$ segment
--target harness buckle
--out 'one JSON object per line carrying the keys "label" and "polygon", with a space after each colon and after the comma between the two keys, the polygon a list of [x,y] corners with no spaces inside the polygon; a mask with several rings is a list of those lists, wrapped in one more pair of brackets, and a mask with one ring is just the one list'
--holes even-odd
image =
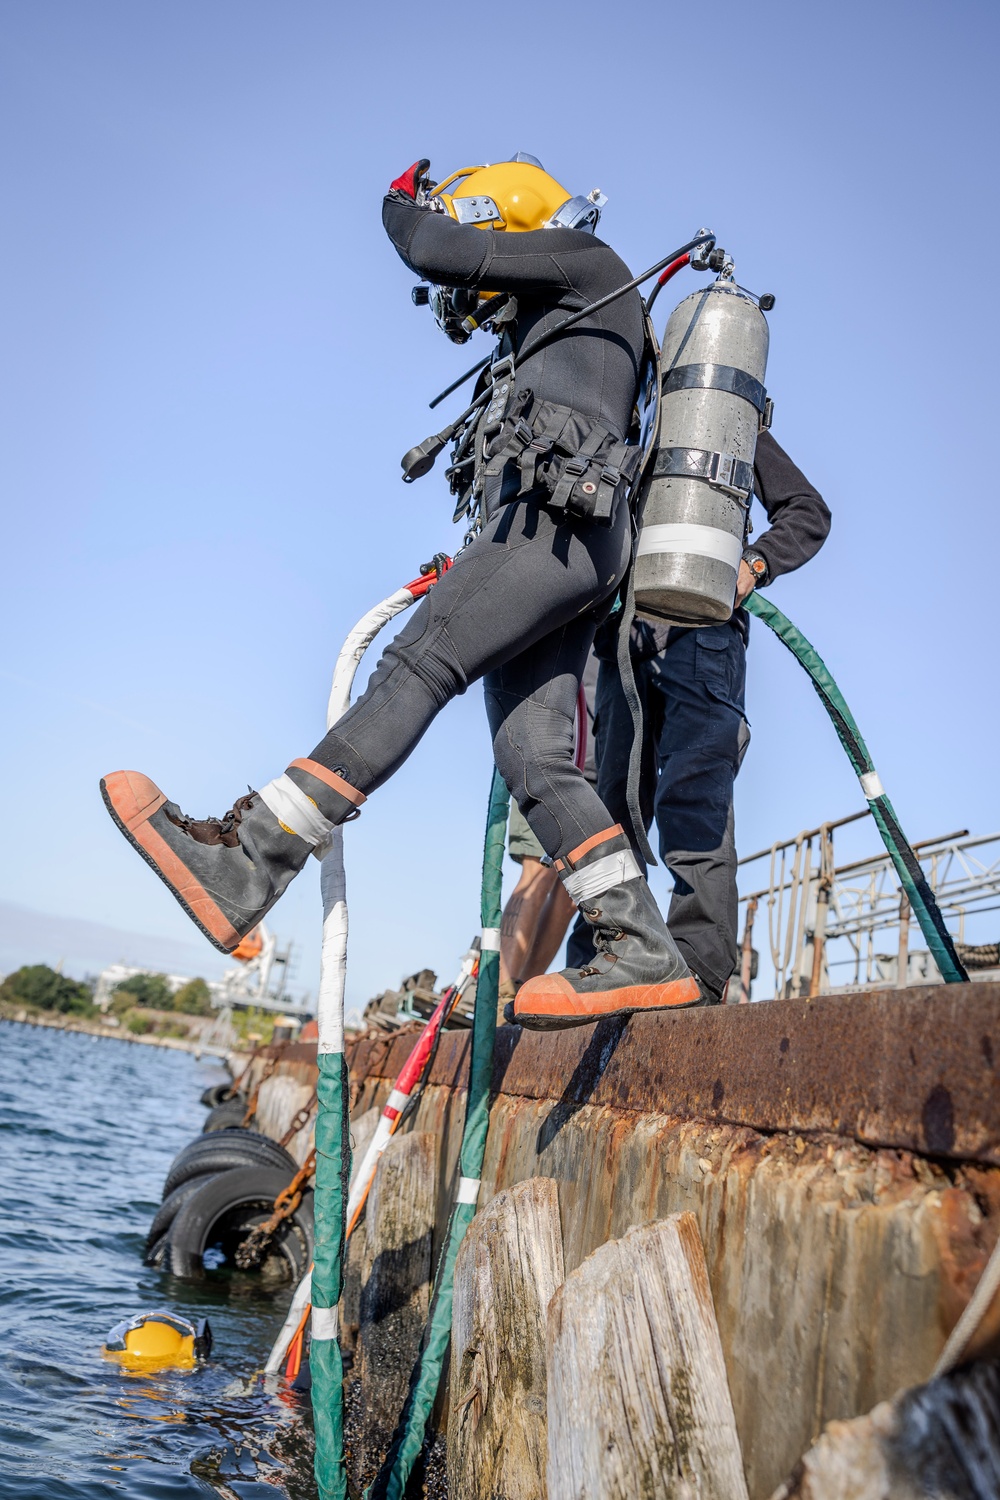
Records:
{"label": "harness buckle", "polygon": [[729,453],[714,452],[709,455],[706,477],[709,483],[745,503],[753,483],[753,469],[746,462]]}
{"label": "harness buckle", "polygon": [[510,354],[492,362],[490,369],[491,381],[495,387],[497,380],[505,376],[512,381],[514,374],[514,356]]}
{"label": "harness buckle", "polygon": [[735,469],[736,460],[734,455],[720,452],[712,452],[709,470],[709,480],[714,484],[727,488],[732,487]]}

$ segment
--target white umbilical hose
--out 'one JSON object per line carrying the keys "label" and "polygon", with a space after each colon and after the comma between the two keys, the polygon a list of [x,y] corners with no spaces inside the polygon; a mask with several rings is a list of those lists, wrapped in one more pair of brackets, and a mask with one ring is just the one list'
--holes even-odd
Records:
{"label": "white umbilical hose", "polygon": [[[320,885],[323,904],[323,920],[320,979],[317,1009],[320,1054],[344,1053],[344,1021],[348,930],[348,916],[342,827],[335,827],[321,862]],[[327,731],[334,727],[348,710],[355,676],[364,654],[385,625],[414,602],[415,596],[407,587],[400,588],[367,613],[350,632],[337,658],[327,710]],[[279,1370],[306,1306],[311,1300],[311,1269],[297,1286],[284,1323],[266,1363],[265,1374],[275,1374]],[[325,1318],[322,1330],[313,1327],[313,1336],[336,1337],[336,1316]]]}

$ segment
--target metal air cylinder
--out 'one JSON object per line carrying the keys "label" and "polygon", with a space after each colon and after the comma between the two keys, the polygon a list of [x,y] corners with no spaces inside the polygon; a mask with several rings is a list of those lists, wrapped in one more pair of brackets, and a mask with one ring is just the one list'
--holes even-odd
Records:
{"label": "metal air cylinder", "polygon": [[746,519],[753,483],[753,463],[759,427],[769,424],[770,406],[763,386],[769,339],[767,323],[754,298],[730,280],[720,279],[684,299],[673,311],[666,328],[661,352],[660,429],[658,448],[644,499],[635,561],[635,603],[640,617],[690,626],[706,626],[728,620],[733,609],[738,571],[746,535]]}

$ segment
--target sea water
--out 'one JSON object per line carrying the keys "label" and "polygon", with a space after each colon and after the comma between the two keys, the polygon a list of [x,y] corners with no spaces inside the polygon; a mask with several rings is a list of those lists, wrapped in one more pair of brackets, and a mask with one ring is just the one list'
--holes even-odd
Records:
{"label": "sea water", "polygon": [[[273,1495],[312,1500],[308,1397],[266,1392],[257,1375],[286,1312],[292,1288],[266,1293],[252,1276],[185,1283],[142,1265],[143,1245],[170,1163],[179,1150],[200,1133],[206,1114],[198,1099],[204,1087],[225,1077],[213,1058],[197,1062],[189,1053],[0,1021],[0,1497],[4,1500],[166,1500],[219,1495],[247,1500]],[[100,1355],[109,1328],[126,1316],[159,1308],[210,1321],[215,1340],[210,1361],[197,1371],[131,1375]]]}

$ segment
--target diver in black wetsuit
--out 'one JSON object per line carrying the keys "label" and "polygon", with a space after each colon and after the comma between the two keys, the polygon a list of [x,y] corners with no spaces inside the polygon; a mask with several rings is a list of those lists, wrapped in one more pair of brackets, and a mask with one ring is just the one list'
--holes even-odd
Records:
{"label": "diver in black wetsuit", "polygon": [[259,791],[240,798],[223,819],[190,820],[140,773],[118,771],[101,783],[106,802],[117,823],[216,945],[228,951],[262,918],[315,848],[403,763],[442,706],[482,677],[497,764],[515,799],[594,933],[596,956],[589,966],[531,979],[517,994],[513,1019],[541,1029],[577,1024],[604,1016],[698,1004],[703,996],[667,930],[625,835],[573,762],[573,725],[578,686],[597,625],[605,618],[630,561],[633,532],[627,496],[639,451],[629,440],[643,351],[642,309],[637,291],[624,295],[518,365],[518,352],[532,336],[632,279],[622,260],[592,233],[599,209],[595,199],[573,199],[532,158],[467,171],[450,194],[430,184],[422,161],[394,181],[382,209],[386,230],[408,267],[440,287],[469,289],[481,318],[504,328],[489,401],[467,439],[465,465],[457,464],[461,507],[470,508],[482,527],[387,647],[362,697],[312,751]]}

